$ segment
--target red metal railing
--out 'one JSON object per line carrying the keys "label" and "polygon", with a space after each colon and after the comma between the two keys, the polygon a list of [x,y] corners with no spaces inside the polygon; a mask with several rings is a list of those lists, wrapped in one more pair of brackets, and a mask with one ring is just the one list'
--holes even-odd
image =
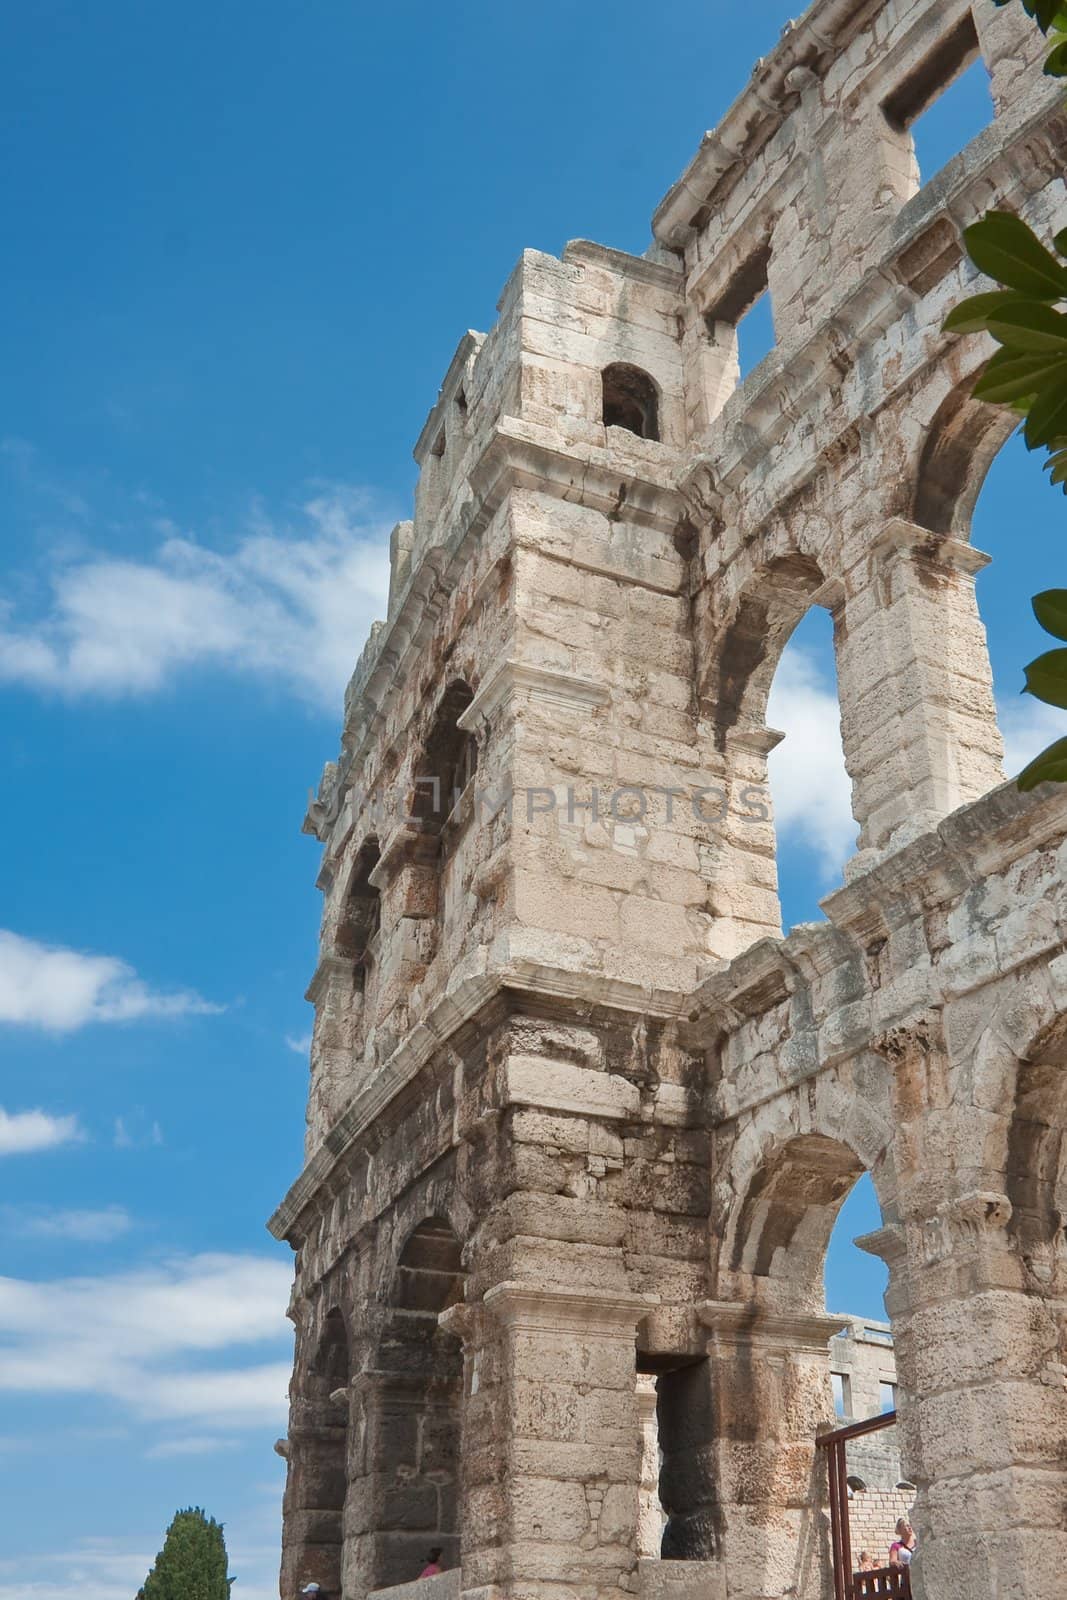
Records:
{"label": "red metal railing", "polygon": [[908,1566],[880,1568],[853,1574],[849,1600],[865,1600],[869,1597],[894,1596],[911,1597],[910,1572]]}
{"label": "red metal railing", "polygon": [[895,1425],[897,1412],[892,1411],[820,1435],[817,1441],[827,1452],[830,1499],[831,1529],[835,1600],[865,1600],[869,1597],[886,1596],[911,1596],[910,1575],[907,1567],[885,1567],[866,1572],[853,1572],[848,1503],[846,1445],[849,1440]]}

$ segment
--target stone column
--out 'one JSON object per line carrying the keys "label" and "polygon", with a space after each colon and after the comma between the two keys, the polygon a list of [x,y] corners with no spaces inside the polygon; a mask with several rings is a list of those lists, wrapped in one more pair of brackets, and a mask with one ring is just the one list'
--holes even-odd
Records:
{"label": "stone column", "polygon": [[890,1225],[856,1242],[888,1262],[892,1274],[886,1301],[893,1321],[898,1369],[903,1472],[919,1488],[913,1516],[919,1542],[913,1577],[918,1600],[1060,1600],[1067,1558],[1067,1302],[1027,1290],[1025,1269],[1011,1230],[1012,1202],[1002,1193],[970,1191],[945,1200],[921,1217]]}
{"label": "stone column", "polygon": [[[638,1321],[652,1309],[649,1299],[621,1293],[509,1282],[490,1288],[480,1305],[462,1308],[465,1351],[463,1459],[461,1514],[464,1590],[492,1585],[497,1594],[570,1598],[577,1592],[597,1594],[598,1600],[625,1600],[635,1589],[641,1470],[641,1432],[635,1385],[635,1344]],[[455,1311],[443,1314],[450,1331],[457,1331]]]}
{"label": "stone column", "polygon": [[643,1558],[660,1558],[663,1527],[663,1515],[659,1492],[659,1456],[656,1381],[652,1376],[643,1374],[638,1377],[636,1394],[640,1428],[641,1462],[637,1542],[638,1555]]}
{"label": "stone column", "polygon": [[826,1464],[816,1446],[817,1428],[833,1417],[828,1341],[844,1324],[827,1316],[776,1314],[738,1303],[706,1302],[697,1307],[699,1319],[708,1332],[708,1396],[715,1428],[710,1464],[715,1490],[714,1516],[729,1600],[820,1600],[832,1590],[828,1528]]}
{"label": "stone column", "polygon": [[957,808],[976,799],[1003,780],[1002,743],[997,726],[986,640],[975,602],[974,577],[990,559],[966,543],[893,518],[847,581],[844,611],[835,630],[843,745],[853,788],[853,810],[861,826],[859,865],[928,831]]}

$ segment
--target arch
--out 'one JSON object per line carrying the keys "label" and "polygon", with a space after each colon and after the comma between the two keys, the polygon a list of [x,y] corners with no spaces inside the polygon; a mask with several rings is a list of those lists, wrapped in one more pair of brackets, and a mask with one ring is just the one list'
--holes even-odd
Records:
{"label": "arch", "polygon": [[368,952],[379,930],[381,917],[381,897],[378,888],[371,883],[371,876],[380,859],[380,845],[377,836],[371,835],[364,841],[355,857],[335,941],[338,954],[352,961],[356,987],[363,988],[369,957]]}
{"label": "arch", "polygon": [[806,1133],[790,1138],[758,1169],[739,1208],[730,1234],[728,1260],[731,1271],[790,1286],[809,1303],[821,1302],[823,1265],[833,1227],[843,1201],[864,1170],[864,1163],[848,1145],[819,1133]]}
{"label": "arch", "polygon": [[711,700],[717,749],[725,750],[728,737],[733,729],[763,729],[771,682],[788,639],[826,581],[816,559],[797,550],[771,559],[742,589],[720,631],[714,652],[706,692]]}
{"label": "arch", "polygon": [[1017,1065],[1006,1157],[1005,1189],[1011,1206],[1009,1229],[1019,1249],[1029,1290],[1043,1296],[1062,1291],[1067,1281],[1067,1033],[1067,1015],[1060,1015],[1044,1026]]}
{"label": "arch", "polygon": [[605,427],[614,426],[622,428],[642,438],[655,441],[659,441],[659,389],[651,376],[642,369],[627,363],[612,363],[603,369],[601,376],[602,386],[602,419]]}
{"label": "arch", "polygon": [[980,367],[947,391],[924,430],[923,442],[916,468],[912,502],[905,512],[910,521],[933,532],[968,539],[972,515],[984,481],[993,460],[1019,422],[1014,413],[973,398],[971,391]]}
{"label": "arch", "polygon": [[407,1236],[386,1285],[384,1314],[373,1362],[373,1389],[368,1395],[368,1468],[371,1478],[372,1548],[368,1565],[373,1589],[416,1579],[430,1548],[440,1548],[442,1568],[457,1567],[460,1553],[458,1510],[463,1365],[461,1341],[440,1324],[440,1314],[463,1299],[465,1279],[461,1242],[446,1218],[436,1214],[424,1218]]}
{"label": "arch", "polygon": [[473,735],[460,726],[460,719],[473,701],[473,691],[463,679],[450,681],[442,696],[422,750],[419,766],[415,772],[410,814],[425,835],[439,837],[477,767],[477,744]]}
{"label": "arch", "polygon": [[351,1379],[351,1360],[348,1330],[341,1310],[335,1307],[325,1315],[305,1382],[306,1416],[294,1442],[296,1449],[290,1460],[287,1502],[301,1510],[306,1533],[300,1553],[300,1583],[316,1582],[329,1594],[341,1594],[344,1539],[344,1522],[349,1480],[349,1387]]}

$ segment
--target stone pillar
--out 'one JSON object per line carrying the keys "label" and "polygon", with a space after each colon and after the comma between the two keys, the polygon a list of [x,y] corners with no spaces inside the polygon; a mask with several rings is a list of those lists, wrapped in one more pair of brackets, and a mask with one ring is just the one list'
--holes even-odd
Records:
{"label": "stone pillar", "polygon": [[1025,1289],[1025,1271],[1011,1230],[1012,1202],[1002,1193],[971,1191],[945,1200],[924,1215],[885,1227],[857,1242],[891,1265],[887,1302],[893,1323],[899,1379],[902,1470],[918,1489],[913,1518],[919,1541],[914,1573],[917,1600],[1060,1600],[1067,1560],[1067,1302]]}
{"label": "stone pillar", "polygon": [[637,1539],[638,1556],[644,1558],[660,1558],[664,1518],[659,1495],[659,1445],[658,1438],[656,1381],[652,1376],[643,1374],[638,1377],[636,1394],[640,1428],[641,1460]]}
{"label": "stone pillar", "polygon": [[731,1600],[820,1600],[832,1590],[828,1528],[826,1464],[816,1446],[817,1428],[833,1418],[828,1341],[844,1324],[827,1316],[776,1314],[738,1303],[706,1302],[697,1307],[701,1323],[708,1331],[708,1397],[714,1421],[714,1444],[711,1454],[719,1551]]}
{"label": "stone pillar", "polygon": [[986,640],[975,602],[974,577],[990,559],[966,543],[894,518],[889,522],[846,585],[844,613],[835,630],[843,745],[853,788],[853,810],[861,826],[859,865],[928,831],[958,807],[976,799],[1003,780],[1002,743],[997,726]]}
{"label": "stone pillar", "polygon": [[[479,1306],[459,1308],[465,1343],[462,1515],[464,1590],[491,1585],[499,1594],[569,1598],[576,1592],[595,1592],[599,1600],[625,1600],[635,1589],[641,1473],[641,1430],[635,1386],[636,1325],[651,1308],[649,1299],[621,1293],[509,1282],[490,1288]],[[456,1331],[457,1311],[443,1313],[448,1329]]]}
{"label": "stone pillar", "polygon": [[331,1595],[341,1593],[343,1524],[347,1476],[347,1413],[345,1400],[315,1400],[293,1397],[287,1437],[274,1447],[287,1461],[280,1585],[281,1600],[295,1600],[306,1583],[315,1581]]}

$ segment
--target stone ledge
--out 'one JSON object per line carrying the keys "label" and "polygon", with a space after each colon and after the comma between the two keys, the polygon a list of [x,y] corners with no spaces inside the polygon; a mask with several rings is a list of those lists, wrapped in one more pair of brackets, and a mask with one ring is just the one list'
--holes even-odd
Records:
{"label": "stone ledge", "polygon": [[638,1561],[638,1600],[727,1600],[725,1568],[720,1562],[713,1560],[667,1560],[652,1558],[643,1558]]}
{"label": "stone ledge", "polygon": [[[461,1592],[461,1570],[457,1568],[433,1576],[417,1579],[406,1583],[368,1591],[368,1597],[383,1600],[457,1600]],[[428,1540],[433,1536],[427,1535]]]}

